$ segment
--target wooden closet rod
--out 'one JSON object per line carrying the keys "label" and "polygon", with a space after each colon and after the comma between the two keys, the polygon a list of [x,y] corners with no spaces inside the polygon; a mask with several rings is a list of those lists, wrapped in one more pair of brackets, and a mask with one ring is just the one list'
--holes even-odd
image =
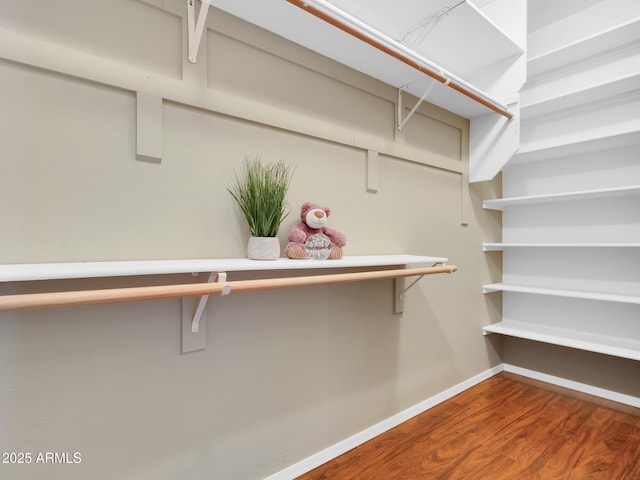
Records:
{"label": "wooden closet rod", "polygon": [[429,68],[415,60],[404,54],[399,50],[390,47],[370,36],[365,34],[334,17],[312,6],[304,0],[286,0],[290,3],[312,14],[318,18],[361,40],[366,43],[389,55],[455,90],[473,100],[509,119],[513,117],[512,113],[486,98],[462,85],[461,83],[449,78],[440,72]]}
{"label": "wooden closet rod", "polygon": [[424,275],[455,272],[458,267],[454,265],[439,266],[334,274],[222,282],[135,287],[78,291],[71,291],[8,295],[0,296],[0,311],[61,307],[147,300],[191,296],[197,296],[217,294],[227,293],[264,290],[280,288],[350,282],[377,279]]}

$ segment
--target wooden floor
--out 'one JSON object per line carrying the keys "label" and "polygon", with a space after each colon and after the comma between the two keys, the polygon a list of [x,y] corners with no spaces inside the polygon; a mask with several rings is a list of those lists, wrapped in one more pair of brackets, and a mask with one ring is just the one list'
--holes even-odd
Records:
{"label": "wooden floor", "polygon": [[326,479],[339,480],[361,479],[366,480],[458,479],[471,480],[534,480],[575,479],[640,480],[640,410],[600,401],[594,398],[526,380],[511,374],[501,373],[302,476],[298,480]]}

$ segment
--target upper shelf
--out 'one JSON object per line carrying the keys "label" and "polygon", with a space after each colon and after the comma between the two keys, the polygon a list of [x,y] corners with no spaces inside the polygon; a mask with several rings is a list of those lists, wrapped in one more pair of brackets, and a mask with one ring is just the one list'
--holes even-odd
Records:
{"label": "upper shelf", "polygon": [[[334,1],[314,0],[304,3],[305,6],[328,8],[338,10],[354,19],[350,24],[374,33],[377,39],[391,50],[405,52],[420,65],[433,68],[458,84],[473,91],[476,95],[498,105],[504,102],[491,98],[479,88],[464,81],[474,71],[494,64],[504,68],[505,60],[523,55],[523,50],[480,10],[468,1],[444,0],[418,4],[419,10],[399,7],[393,2],[379,1],[374,3],[351,0]],[[423,95],[431,79],[414,67],[364,41],[362,35],[358,38],[320,19],[287,1],[267,0],[239,2],[235,0],[207,0],[214,6],[236,16],[397,88],[401,88],[418,97]],[[488,107],[440,82],[435,82],[428,101],[467,119],[492,112]],[[435,27],[425,35],[424,43],[409,47],[401,42],[401,37],[420,22],[426,22],[432,17],[440,13],[443,8],[451,8],[450,13],[443,14]],[[463,33],[473,35],[473,42],[461,42],[458,37]]]}
{"label": "upper shelf", "polygon": [[0,265],[0,282],[108,277],[209,272],[299,270],[342,268],[373,267],[381,267],[399,265],[422,265],[447,262],[448,258],[411,255],[371,255],[367,256],[346,256],[339,260],[294,260],[283,258],[273,261],[260,261],[243,258],[130,261],[15,264]]}
{"label": "upper shelf", "polygon": [[[421,55],[440,65],[454,74],[465,78],[486,67],[523,54],[524,50],[475,4],[479,2],[453,0],[432,0],[418,3],[418,8],[413,8],[409,5],[399,8],[397,3],[385,1],[363,3],[361,0],[332,0],[332,4],[377,30],[398,41],[409,46]],[[461,41],[462,32],[474,34],[473,42]]]}
{"label": "upper shelf", "polygon": [[576,39],[547,51],[536,54],[528,59],[528,74],[530,79],[554,69],[563,67],[570,63],[578,62],[637,40],[640,26],[640,19],[632,19],[618,25],[612,26],[594,34]]}
{"label": "upper shelf", "polygon": [[618,187],[580,191],[551,194],[536,195],[485,200],[483,203],[484,208],[496,210],[503,210],[503,208],[508,206],[527,205],[570,200],[595,199],[634,195],[640,194],[640,185],[631,185],[633,186]]}

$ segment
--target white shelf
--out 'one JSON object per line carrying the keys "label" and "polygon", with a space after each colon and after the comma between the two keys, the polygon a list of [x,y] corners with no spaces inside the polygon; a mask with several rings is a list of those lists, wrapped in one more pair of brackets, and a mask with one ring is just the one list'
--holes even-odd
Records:
{"label": "white shelf", "polygon": [[542,326],[526,323],[506,320],[483,327],[485,334],[494,333],[541,342],[573,348],[609,355],[636,360],[640,360],[640,341],[626,338],[611,337],[572,330]]}
{"label": "white shelf", "polygon": [[504,207],[509,206],[527,205],[570,200],[597,199],[636,195],[640,194],[640,185],[608,188],[551,194],[536,195],[485,200],[483,203],[484,208],[496,210],[503,210]]}
{"label": "white shelf", "polygon": [[346,256],[339,260],[294,260],[283,258],[273,261],[260,261],[243,258],[166,260],[97,262],[49,263],[21,264],[10,264],[0,265],[0,282],[6,282],[61,279],[170,274],[210,272],[256,271],[331,269],[339,268],[380,267],[398,265],[422,265],[447,262],[448,258],[411,255],[371,255],[367,256]]}
{"label": "white shelf", "polygon": [[[357,19],[354,24],[364,24],[367,31],[374,30],[377,36],[384,37],[384,43],[411,52],[412,56],[422,57],[437,70],[463,81],[468,74],[486,65],[496,65],[499,69],[506,60],[523,54],[523,49],[512,40],[490,19],[476,7],[466,2],[450,0],[437,0],[421,7],[421,18],[417,18],[409,9],[403,9],[391,2],[378,4],[376,9],[369,8],[366,3],[349,0],[325,2]],[[234,0],[209,0],[210,4],[227,12],[392,86],[403,89],[420,98],[431,79],[420,74],[412,67],[383,52],[378,51],[365,42],[323,21],[287,2],[276,0],[241,2]],[[470,118],[492,112],[488,108],[450,88],[438,83],[429,95],[429,102],[465,117]],[[444,7],[457,5],[450,14],[443,17],[440,25],[428,34],[423,44],[409,49],[399,41],[399,24],[406,31],[430,16],[436,14]],[[461,43],[457,35],[462,30],[473,32],[474,42]],[[498,99],[493,99],[479,88],[464,82],[477,94],[499,104]]]}
{"label": "white shelf", "polygon": [[521,145],[520,149],[510,162],[514,164],[524,163],[558,158],[589,153],[608,149],[640,144],[640,131],[632,129],[614,134],[606,134],[598,137],[592,136],[587,139],[565,143],[559,143],[542,146],[529,147]]}
{"label": "white shelf", "polygon": [[496,283],[483,285],[483,293],[490,293],[500,291],[505,292],[526,293],[531,294],[583,299],[633,304],[640,304],[640,295],[625,295],[591,292],[544,288]]}
{"label": "white shelf", "polygon": [[536,55],[528,59],[528,77],[531,79],[548,71],[574,63],[637,40],[640,20],[635,19],[590,36],[559,47],[553,50]]}
{"label": "white shelf", "polygon": [[[206,348],[206,321],[201,323],[209,297],[213,294],[229,295],[231,291],[247,291],[305,285],[319,285],[328,283],[388,278],[395,278],[394,311],[400,314],[403,310],[404,293],[411,285],[405,288],[404,276],[422,276],[434,273],[453,273],[457,267],[425,268],[437,263],[444,263],[449,259],[442,257],[407,255],[371,255],[367,256],[346,256],[339,260],[293,260],[286,258],[270,261],[260,261],[243,258],[97,262],[18,264],[0,265],[0,282],[33,281],[78,278],[113,277],[210,272],[208,281],[203,284],[186,284],[83,291],[79,292],[53,292],[30,295],[21,294],[0,296],[3,303],[1,310],[58,307],[182,297],[182,352],[186,353]],[[293,277],[227,282],[228,272],[287,271],[303,271],[303,275]],[[355,269],[365,271],[322,275],[313,274],[319,269]]]}
{"label": "white shelf", "polygon": [[[435,15],[444,7],[456,5],[448,14],[444,15],[416,49],[417,52],[439,64],[460,77],[465,78],[490,65],[498,65],[523,54],[524,50],[479,8],[470,1],[462,2],[442,1],[438,2],[432,1],[424,5],[424,9],[431,9],[430,14]],[[385,17],[386,24],[379,27],[392,37],[398,24],[396,19]],[[459,35],[461,31],[468,32],[473,32],[474,38],[473,42],[459,42]],[[372,21],[376,12],[372,9],[367,9],[371,13]],[[390,3],[394,10],[398,12],[397,6]]]}
{"label": "white shelf", "polygon": [[500,251],[511,248],[640,248],[640,243],[483,243],[483,251]]}
{"label": "white shelf", "polygon": [[583,108],[585,104],[610,99],[617,95],[627,93],[637,88],[640,81],[640,75],[635,68],[634,73],[612,77],[611,76],[605,81],[600,83],[581,86],[575,90],[560,92],[554,92],[554,96],[546,96],[530,103],[525,103],[524,98],[525,94],[523,91],[522,102],[520,108],[521,120],[524,121],[545,115],[561,111],[566,112],[573,108]]}

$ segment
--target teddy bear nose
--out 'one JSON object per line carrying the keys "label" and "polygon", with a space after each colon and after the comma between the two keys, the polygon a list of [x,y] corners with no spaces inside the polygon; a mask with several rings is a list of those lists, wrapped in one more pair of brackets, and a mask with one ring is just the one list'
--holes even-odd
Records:
{"label": "teddy bear nose", "polygon": [[324,212],[320,210],[316,210],[314,213],[314,215],[318,218],[323,218],[325,216]]}

